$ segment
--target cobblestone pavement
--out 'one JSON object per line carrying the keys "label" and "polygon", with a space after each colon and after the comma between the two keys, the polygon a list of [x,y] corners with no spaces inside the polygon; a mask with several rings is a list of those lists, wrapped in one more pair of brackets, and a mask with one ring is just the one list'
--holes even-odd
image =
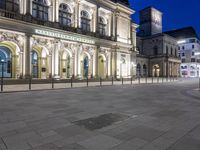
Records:
{"label": "cobblestone pavement", "polygon": [[0,93],[0,150],[200,150],[200,93],[197,89],[198,85],[197,79],[192,80],[184,80],[172,83],[156,84],[150,84],[115,86],[96,87],[82,88],[26,92],[12,93]]}

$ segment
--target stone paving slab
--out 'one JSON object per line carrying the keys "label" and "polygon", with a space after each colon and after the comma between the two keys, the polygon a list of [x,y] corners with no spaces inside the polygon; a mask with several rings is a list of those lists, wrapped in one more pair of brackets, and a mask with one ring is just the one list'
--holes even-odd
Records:
{"label": "stone paving slab", "polygon": [[[183,80],[178,82],[161,84],[154,84],[126,85],[122,86],[120,81],[118,86],[110,86],[82,88],[51,90],[47,90],[13,93],[0,93],[0,150],[200,150],[200,135],[200,100],[183,93],[197,88],[197,80],[193,80]],[[106,114],[121,114],[128,117],[121,119],[116,122],[106,124],[92,130],[74,122],[80,122],[87,119],[87,125],[95,118],[100,118]],[[105,117],[94,123],[103,121],[102,125],[107,121],[112,121]],[[199,93],[195,92],[195,97]]]}

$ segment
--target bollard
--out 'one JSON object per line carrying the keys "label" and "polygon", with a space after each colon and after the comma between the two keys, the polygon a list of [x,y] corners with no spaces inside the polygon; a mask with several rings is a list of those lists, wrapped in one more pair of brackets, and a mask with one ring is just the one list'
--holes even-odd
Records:
{"label": "bollard", "polygon": [[164,79],[162,75],[162,84],[164,81]]}
{"label": "bollard", "polygon": [[3,80],[3,75],[1,78],[1,92],[3,92],[3,83],[4,85]]}
{"label": "bollard", "polygon": [[133,83],[133,78],[131,76],[131,86]]}
{"label": "bollard", "polygon": [[29,79],[29,90],[31,90],[32,80],[31,76]]}
{"label": "bollard", "polygon": [[88,84],[89,80],[88,82],[88,76],[87,79],[87,86],[88,88]]}
{"label": "bollard", "polygon": [[200,90],[200,77],[199,79],[199,92]]}
{"label": "bollard", "polygon": [[54,78],[52,78],[52,89],[54,89]]}
{"label": "bollard", "polygon": [[122,86],[124,84],[123,79],[122,77]]}
{"label": "bollard", "polygon": [[102,78],[100,76],[100,87],[102,87]]}
{"label": "bollard", "polygon": [[145,81],[147,85],[147,77],[147,75],[145,79],[146,79]]}
{"label": "bollard", "polygon": [[114,81],[113,83],[114,79],[112,76],[112,85],[114,85]]}
{"label": "bollard", "polygon": [[139,75],[138,82],[140,85],[140,77]]}
{"label": "bollard", "polygon": [[152,77],[152,84],[153,82],[153,75]]}
{"label": "bollard", "polygon": [[71,76],[71,88],[73,88],[73,78]]}
{"label": "bollard", "polygon": [[157,77],[157,83],[159,83],[159,77]]}

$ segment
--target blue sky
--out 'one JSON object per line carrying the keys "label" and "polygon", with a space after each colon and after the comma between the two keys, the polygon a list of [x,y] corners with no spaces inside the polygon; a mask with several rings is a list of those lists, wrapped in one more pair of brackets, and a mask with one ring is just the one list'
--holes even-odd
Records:
{"label": "blue sky", "polygon": [[193,26],[196,30],[199,35],[200,35],[200,0],[129,0],[129,2],[131,6],[136,12],[133,16],[132,18],[138,23],[139,23],[139,10],[140,10],[148,6],[152,6],[158,9],[163,12],[163,30],[165,31],[173,29],[176,29],[188,26]]}

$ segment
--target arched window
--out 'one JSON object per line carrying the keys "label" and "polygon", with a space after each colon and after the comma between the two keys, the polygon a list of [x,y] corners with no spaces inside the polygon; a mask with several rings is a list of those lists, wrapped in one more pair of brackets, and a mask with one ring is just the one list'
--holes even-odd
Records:
{"label": "arched window", "polygon": [[71,10],[68,5],[64,4],[61,4],[59,8],[59,23],[64,26],[71,26],[72,19],[70,18],[72,17]]}
{"label": "arched window", "polygon": [[154,55],[158,55],[158,47],[156,45],[154,48]]}
{"label": "arched window", "polygon": [[169,53],[168,46],[166,46],[166,53],[168,56]]}
{"label": "arched window", "polygon": [[90,21],[89,15],[87,11],[81,11],[81,29],[85,31],[90,31],[90,27],[91,29],[90,25],[91,19]]}
{"label": "arched window", "polygon": [[171,46],[171,55],[173,55],[173,48]]}
{"label": "arched window", "polygon": [[98,24],[98,30],[101,35],[105,35],[106,33],[106,22],[104,18],[103,17],[99,17]]}
{"label": "arched window", "polygon": [[3,74],[3,77],[7,78],[11,78],[12,76],[12,55],[10,49],[9,49],[5,47],[0,46],[0,76],[1,78]]}
{"label": "arched window", "polygon": [[143,76],[147,76],[147,67],[145,63],[143,66]]}
{"label": "arched window", "polygon": [[139,64],[137,64],[137,68],[136,72],[137,76],[141,76],[141,65]]}
{"label": "arched window", "polygon": [[3,9],[7,11],[15,12],[19,12],[19,0],[0,0],[0,9]]}
{"label": "arched window", "polygon": [[47,0],[33,0],[32,9],[32,13],[33,17],[34,17],[40,20],[47,21],[48,21],[48,7],[46,1]]}
{"label": "arched window", "polygon": [[32,54],[32,77],[34,78],[38,78],[38,55],[36,51],[33,51]]}

